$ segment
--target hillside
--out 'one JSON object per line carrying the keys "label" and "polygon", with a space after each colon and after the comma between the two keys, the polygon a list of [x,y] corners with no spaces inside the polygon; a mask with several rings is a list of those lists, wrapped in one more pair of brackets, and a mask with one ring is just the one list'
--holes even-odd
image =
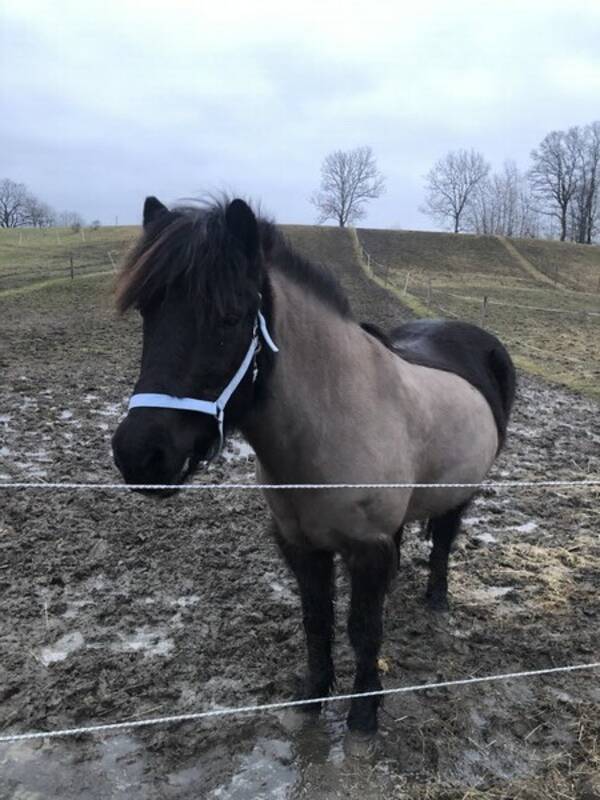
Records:
{"label": "hillside", "polygon": [[504,285],[525,287],[537,287],[541,285],[557,285],[572,289],[594,293],[600,291],[600,247],[539,240],[507,240],[501,237],[416,231],[398,231],[360,228],[357,232],[362,245],[374,260],[388,268],[411,273],[412,283],[431,280],[434,286],[465,281],[471,283],[475,280],[480,287]]}
{"label": "hillside", "polygon": [[[415,315],[464,319],[484,326],[504,340],[520,368],[591,395],[600,396],[600,248],[551,242],[509,241],[496,237],[361,229],[357,231],[321,226],[286,225],[281,228],[291,244],[309,259],[326,265],[335,273],[351,297],[354,314],[359,321],[368,320],[388,329]],[[70,260],[72,256],[75,278],[103,273],[109,276],[140,229],[134,226],[102,228],[96,231],[46,230],[0,231],[0,294],[12,293],[20,287],[70,282]]]}
{"label": "hillside", "polygon": [[410,271],[418,275],[426,275],[440,281],[452,280],[466,275],[470,279],[476,276],[485,279],[494,276],[509,277],[514,280],[529,281],[518,262],[511,256],[498,238],[491,236],[474,236],[416,231],[401,231],[370,229],[358,229],[357,233],[364,248],[374,260],[397,270]]}
{"label": "hillside", "polygon": [[[418,232],[363,230],[356,231],[364,267],[370,271],[375,282],[393,292],[400,303],[407,304],[420,315],[464,320],[483,325],[502,339],[520,368],[551,381],[600,397],[600,248],[549,242],[506,241],[501,238]],[[553,265],[558,265],[559,283],[551,279]],[[584,282],[589,291],[574,289]],[[569,283],[573,288],[565,288],[564,283]]]}
{"label": "hillside", "polygon": [[517,239],[512,241],[516,249],[537,269],[542,272],[553,281],[575,290],[600,293],[600,246],[594,245],[584,245],[567,242],[546,241],[526,239],[522,240]]}
{"label": "hillside", "polygon": [[374,321],[386,328],[390,328],[401,323],[405,319],[412,315],[406,306],[402,304],[389,292],[373,283],[364,270],[360,267],[354,242],[348,230],[335,227],[295,225],[280,226],[291,245],[308,259],[325,265],[337,276],[351,299],[353,312],[359,321]]}
{"label": "hillside", "polygon": [[[537,287],[544,284],[593,293],[600,293],[600,247],[538,240],[506,240],[493,236],[456,235],[436,232],[358,229],[361,244],[374,260],[387,268],[409,274],[410,285],[424,285],[430,278],[433,286],[475,280],[479,286]],[[46,229],[0,229],[0,289],[50,277],[69,276],[71,257],[76,275],[91,271],[112,270],[138,233],[138,226],[111,226],[77,233],[68,228]],[[283,225],[282,229],[292,243],[307,257],[317,262],[328,263],[343,281],[350,280],[343,267],[354,258],[352,244],[344,231],[336,227],[301,225]],[[523,261],[530,267],[524,270]]]}

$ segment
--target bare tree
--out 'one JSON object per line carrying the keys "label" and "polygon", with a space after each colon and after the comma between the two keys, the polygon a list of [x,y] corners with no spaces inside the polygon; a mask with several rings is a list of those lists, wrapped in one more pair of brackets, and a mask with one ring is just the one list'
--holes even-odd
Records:
{"label": "bare tree", "polygon": [[78,232],[85,223],[83,217],[78,212],[68,211],[63,211],[58,214],[57,219],[57,224],[62,227],[70,227],[74,232]]}
{"label": "bare tree", "polygon": [[55,216],[55,212],[50,206],[33,195],[27,193],[23,208],[23,224],[37,228],[50,227],[54,222]]}
{"label": "bare tree", "polygon": [[490,234],[511,237],[536,237],[539,232],[539,215],[536,210],[527,183],[526,176],[521,173],[513,161],[506,161],[501,171],[483,179],[474,189],[465,207],[465,228],[479,234]]}
{"label": "bare tree", "polygon": [[597,222],[600,176],[600,120],[582,128],[571,129],[576,150],[575,191],[570,209],[571,231],[571,238],[577,242],[591,244]]}
{"label": "bare tree", "polygon": [[319,211],[318,223],[322,223],[329,219],[335,219],[341,228],[366,216],[365,206],[368,201],[379,197],[385,190],[385,179],[378,169],[371,148],[366,145],[349,151],[334,151],[324,159],[321,169],[321,184],[319,190],[311,196],[310,201]]}
{"label": "bare tree", "polygon": [[24,184],[19,184],[9,179],[2,179],[0,182],[0,227],[9,228],[19,227],[25,224],[24,214],[25,206],[28,196],[27,190]]}
{"label": "bare tree", "polygon": [[456,234],[462,229],[463,220],[468,203],[476,189],[487,177],[490,168],[482,154],[474,150],[457,150],[449,153],[437,161],[426,177],[426,191],[425,202],[421,211],[443,225],[449,225]]}
{"label": "bare tree", "polygon": [[529,174],[533,191],[540,204],[540,210],[558,220],[560,228],[560,240],[564,241],[567,237],[568,231],[570,206],[577,187],[577,172],[579,145],[579,132],[575,127],[566,132],[560,131],[553,131],[546,136],[537,149],[533,150],[531,154],[533,164]]}

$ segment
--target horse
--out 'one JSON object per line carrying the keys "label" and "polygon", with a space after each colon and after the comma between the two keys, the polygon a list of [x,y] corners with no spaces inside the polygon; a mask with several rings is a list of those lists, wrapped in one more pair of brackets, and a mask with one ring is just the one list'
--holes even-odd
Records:
{"label": "horse", "polygon": [[[237,428],[256,452],[256,472],[270,510],[273,536],[298,583],[306,641],[308,669],[298,696],[309,701],[327,696],[335,682],[332,646],[334,623],[334,555],[340,555],[350,577],[351,595],[347,629],[356,660],[354,694],[382,689],[377,663],[383,634],[384,599],[397,570],[402,527],[409,521],[425,520],[432,540],[426,600],[433,609],[446,609],[448,557],[464,511],[475,492],[474,487],[446,485],[478,483],[486,476],[503,444],[515,391],[515,371],[508,352],[495,336],[468,323],[425,320],[407,323],[386,334],[372,325],[358,325],[341,285],[327,269],[298,255],[272,221],[257,215],[243,199],[223,199],[169,209],[153,196],[144,202],[142,230],[117,279],[116,300],[120,313],[136,306],[143,319],[143,343],[140,372],[127,413],[112,437],[113,458],[125,481],[137,490],[165,494],[192,475],[200,463],[215,457],[228,434]],[[380,696],[352,698],[347,719],[348,731],[368,739],[376,733]],[[445,486],[385,488],[386,483],[441,484]],[[319,712],[320,702],[308,703],[304,710]],[[301,488],[306,484],[321,484],[324,488]],[[330,484],[350,484],[344,488],[326,488]],[[293,483],[300,488],[277,489]]]}

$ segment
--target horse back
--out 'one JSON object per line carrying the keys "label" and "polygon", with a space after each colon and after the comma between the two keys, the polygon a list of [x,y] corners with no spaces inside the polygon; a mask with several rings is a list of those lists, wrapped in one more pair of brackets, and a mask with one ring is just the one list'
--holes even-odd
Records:
{"label": "horse back", "polygon": [[413,364],[454,373],[475,387],[486,399],[492,411],[498,431],[500,449],[503,445],[516,388],[516,376],[514,366],[507,350],[497,337],[485,330],[469,323],[458,321],[432,320],[415,320],[399,326],[386,335],[375,326],[364,323],[363,328],[381,341],[401,358]]}

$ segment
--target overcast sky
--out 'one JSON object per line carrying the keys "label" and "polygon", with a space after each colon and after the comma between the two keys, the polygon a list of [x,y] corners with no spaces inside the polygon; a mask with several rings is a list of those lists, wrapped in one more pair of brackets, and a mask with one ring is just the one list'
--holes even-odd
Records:
{"label": "overcast sky", "polygon": [[418,211],[423,192],[423,176],[436,159],[450,149],[475,147],[497,167],[510,157],[525,169],[530,151],[548,131],[600,118],[600,4],[599,0],[470,2],[377,2],[326,2],[276,3],[187,0],[80,0],[76,1],[0,0],[0,175],[23,183],[57,209],[77,210],[106,224],[138,222],[144,196],[156,193],[165,203],[221,188],[256,199],[280,222],[313,223],[316,212],[307,199],[318,184],[321,160],[332,149],[370,145],[387,180],[386,195],[371,204],[364,224],[376,227],[432,228],[432,223]]}

